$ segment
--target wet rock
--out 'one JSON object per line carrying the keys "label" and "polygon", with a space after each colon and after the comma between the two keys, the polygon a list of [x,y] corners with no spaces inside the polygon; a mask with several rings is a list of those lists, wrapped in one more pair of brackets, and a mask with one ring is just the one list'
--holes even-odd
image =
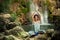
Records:
{"label": "wet rock", "polygon": [[10,21],[11,15],[9,14],[0,14],[0,32],[3,32],[10,29],[14,28],[16,25],[16,23]]}
{"label": "wet rock", "polygon": [[48,29],[46,32],[46,33],[48,37],[52,37],[53,32],[54,34],[54,29]]}
{"label": "wet rock", "polygon": [[7,30],[12,29],[17,26],[17,24],[13,22],[11,22],[6,25]]}
{"label": "wet rock", "polygon": [[17,35],[18,37],[18,33],[25,30],[23,30],[23,29],[18,26],[15,27],[9,30],[6,30],[5,35],[11,34],[16,36]]}
{"label": "wet rock", "polygon": [[14,28],[9,30],[8,33],[13,35],[16,36],[27,37],[28,35],[28,33],[24,31],[22,27],[18,26],[14,27]]}

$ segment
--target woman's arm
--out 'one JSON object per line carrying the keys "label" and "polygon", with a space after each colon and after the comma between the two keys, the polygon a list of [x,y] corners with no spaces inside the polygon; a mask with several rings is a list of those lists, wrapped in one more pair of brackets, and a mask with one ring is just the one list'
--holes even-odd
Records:
{"label": "woman's arm", "polygon": [[32,22],[34,22],[34,12],[32,15]]}

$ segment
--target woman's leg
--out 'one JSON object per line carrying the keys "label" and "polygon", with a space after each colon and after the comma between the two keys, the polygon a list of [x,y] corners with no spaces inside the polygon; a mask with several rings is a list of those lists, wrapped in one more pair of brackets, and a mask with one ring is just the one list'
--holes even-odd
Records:
{"label": "woman's leg", "polygon": [[35,32],[39,32],[40,30],[40,24],[37,24],[34,26]]}

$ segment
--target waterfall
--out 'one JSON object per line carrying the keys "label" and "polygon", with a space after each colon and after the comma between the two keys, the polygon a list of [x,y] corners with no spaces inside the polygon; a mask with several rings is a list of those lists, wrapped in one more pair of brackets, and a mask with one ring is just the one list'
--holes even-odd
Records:
{"label": "waterfall", "polygon": [[[50,25],[52,25],[48,23],[48,14],[47,5],[44,5],[43,0],[42,2],[42,6],[40,7],[36,4],[38,3],[35,3],[31,0],[30,1],[30,11],[31,15],[29,16],[33,16],[33,14],[39,14],[40,16],[40,23],[41,21],[40,26],[40,30],[45,32],[45,30],[50,29]],[[41,11],[40,12],[40,10],[41,10]],[[33,22],[32,21],[32,23],[33,23]]]}
{"label": "waterfall", "polygon": [[45,10],[44,15],[44,23],[48,24],[48,14],[47,10]]}
{"label": "waterfall", "polygon": [[[37,10],[39,9],[38,5],[35,5],[32,0],[30,0],[30,11],[32,16],[34,12],[34,14],[40,14],[41,18],[41,24],[48,24],[48,14],[47,7],[44,8],[44,13]],[[41,10],[42,10],[42,9],[41,8]]]}

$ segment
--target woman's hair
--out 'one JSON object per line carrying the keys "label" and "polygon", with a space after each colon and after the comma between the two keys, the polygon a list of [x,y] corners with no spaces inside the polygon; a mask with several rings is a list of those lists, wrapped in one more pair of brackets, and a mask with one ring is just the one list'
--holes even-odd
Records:
{"label": "woman's hair", "polygon": [[35,14],[34,17],[35,19],[36,15],[39,19],[40,18],[39,15]]}
{"label": "woman's hair", "polygon": [[36,14],[34,16],[34,21],[36,16],[37,16],[38,20],[40,20],[40,16]]}

